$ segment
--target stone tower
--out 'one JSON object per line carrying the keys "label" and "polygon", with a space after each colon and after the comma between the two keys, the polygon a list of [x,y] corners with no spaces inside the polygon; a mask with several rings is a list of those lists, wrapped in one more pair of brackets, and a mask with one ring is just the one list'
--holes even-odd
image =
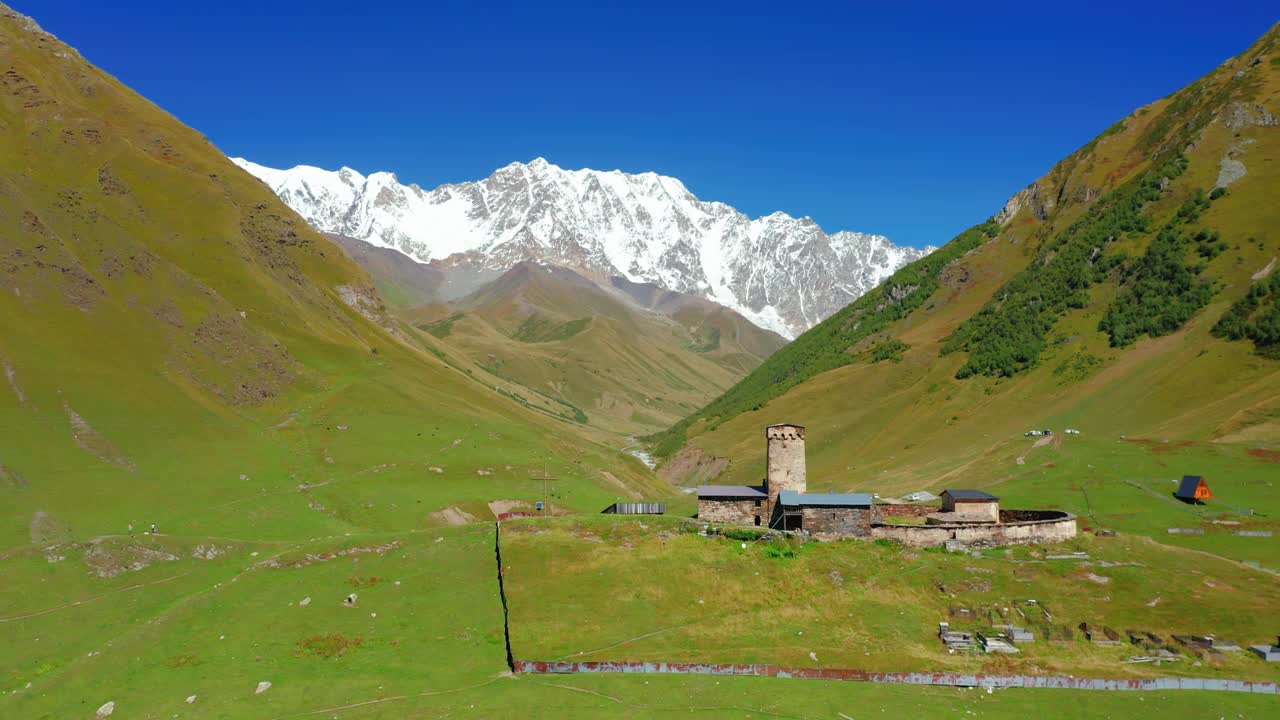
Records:
{"label": "stone tower", "polygon": [[770,506],[776,507],[778,495],[783,489],[806,493],[805,427],[792,424],[778,424],[766,427],[767,449],[767,470],[766,483]]}

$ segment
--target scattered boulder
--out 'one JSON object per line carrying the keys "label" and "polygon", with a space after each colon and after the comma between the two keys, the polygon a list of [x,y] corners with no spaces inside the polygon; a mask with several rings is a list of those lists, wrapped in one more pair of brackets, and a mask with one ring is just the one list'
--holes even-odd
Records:
{"label": "scattered boulder", "polygon": [[108,701],[97,709],[95,716],[100,720],[108,717],[112,715],[115,709],[115,701]]}
{"label": "scattered boulder", "polygon": [[1227,129],[1240,130],[1255,126],[1273,126],[1280,125],[1280,120],[1264,106],[1258,103],[1238,102],[1232,102],[1219,115]]}
{"label": "scattered boulder", "polygon": [[443,468],[436,466],[430,466],[429,471],[439,474],[443,474],[444,471]]}
{"label": "scattered boulder", "polygon": [[196,701],[197,697],[196,695],[190,695],[192,696],[188,696],[185,700],[186,704],[192,704]]}
{"label": "scattered boulder", "polygon": [[353,607],[357,604],[358,600],[358,595],[355,593],[350,593],[345,599],[344,604],[349,607]]}
{"label": "scattered boulder", "polygon": [[1089,573],[1084,576],[1092,582],[1099,584],[1108,584],[1112,581],[1110,577],[1098,575],[1093,573]]}
{"label": "scattered boulder", "polygon": [[163,549],[121,539],[117,541],[107,540],[95,541],[84,556],[84,561],[92,575],[102,578],[112,578],[126,572],[133,572],[141,570],[157,562],[179,560],[178,556]]}
{"label": "scattered boulder", "polygon": [[308,596],[299,602],[299,606],[305,607],[309,605],[312,597]]}
{"label": "scattered boulder", "polygon": [[257,684],[255,691],[255,695],[260,695],[266,692],[272,687],[272,683],[269,681],[262,681]]}
{"label": "scattered boulder", "polygon": [[226,549],[213,544],[199,544],[192,550],[192,557],[197,559],[212,560],[226,553]]}

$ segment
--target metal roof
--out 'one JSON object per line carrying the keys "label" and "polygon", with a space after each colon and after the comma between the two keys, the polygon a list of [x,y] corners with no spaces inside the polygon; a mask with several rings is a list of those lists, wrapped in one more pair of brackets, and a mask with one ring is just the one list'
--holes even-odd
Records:
{"label": "metal roof", "polygon": [[871,494],[861,493],[833,494],[813,494],[784,490],[779,495],[779,501],[782,506],[837,507],[870,507],[873,503]]}
{"label": "metal roof", "polygon": [[767,428],[784,427],[794,427],[803,429],[805,426],[792,423],[775,423],[777,424],[768,425]]}
{"label": "metal roof", "polygon": [[768,498],[762,487],[723,485],[705,485],[697,487],[697,494],[699,498]]}
{"label": "metal roof", "polygon": [[998,497],[982,491],[969,489],[947,489],[942,492],[948,495],[954,500],[967,501],[998,501]]}
{"label": "metal roof", "polygon": [[1196,476],[1188,475],[1183,477],[1175,496],[1180,498],[1195,499],[1197,490],[1202,480],[1202,476]]}

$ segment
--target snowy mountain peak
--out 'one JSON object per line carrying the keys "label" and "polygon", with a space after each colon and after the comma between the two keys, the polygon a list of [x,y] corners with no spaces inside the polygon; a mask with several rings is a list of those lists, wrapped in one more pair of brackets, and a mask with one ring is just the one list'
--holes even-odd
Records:
{"label": "snowy mountain peak", "polygon": [[725,203],[699,201],[680,180],[650,172],[632,175],[621,171],[566,170],[539,157],[527,163],[513,162],[480,181],[442,185],[432,190],[401,184],[392,172],[375,172],[366,176],[346,166],[335,172],[304,165],[281,171],[237,158],[231,160],[261,179],[314,227],[399,251],[420,262],[441,261],[499,272],[528,259],[653,284],[672,290],[700,295],[740,312],[757,324],[791,339],[876,285],[898,268],[930,251],[894,245],[886,237],[846,231],[827,235],[813,219],[778,212],[753,220]]}

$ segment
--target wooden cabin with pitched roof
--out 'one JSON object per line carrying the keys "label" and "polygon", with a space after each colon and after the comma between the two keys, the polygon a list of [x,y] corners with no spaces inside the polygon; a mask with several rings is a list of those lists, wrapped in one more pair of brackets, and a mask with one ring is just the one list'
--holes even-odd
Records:
{"label": "wooden cabin with pitched roof", "polygon": [[1202,476],[1184,476],[1175,495],[1178,499],[1190,504],[1198,504],[1205,500],[1215,498]]}

